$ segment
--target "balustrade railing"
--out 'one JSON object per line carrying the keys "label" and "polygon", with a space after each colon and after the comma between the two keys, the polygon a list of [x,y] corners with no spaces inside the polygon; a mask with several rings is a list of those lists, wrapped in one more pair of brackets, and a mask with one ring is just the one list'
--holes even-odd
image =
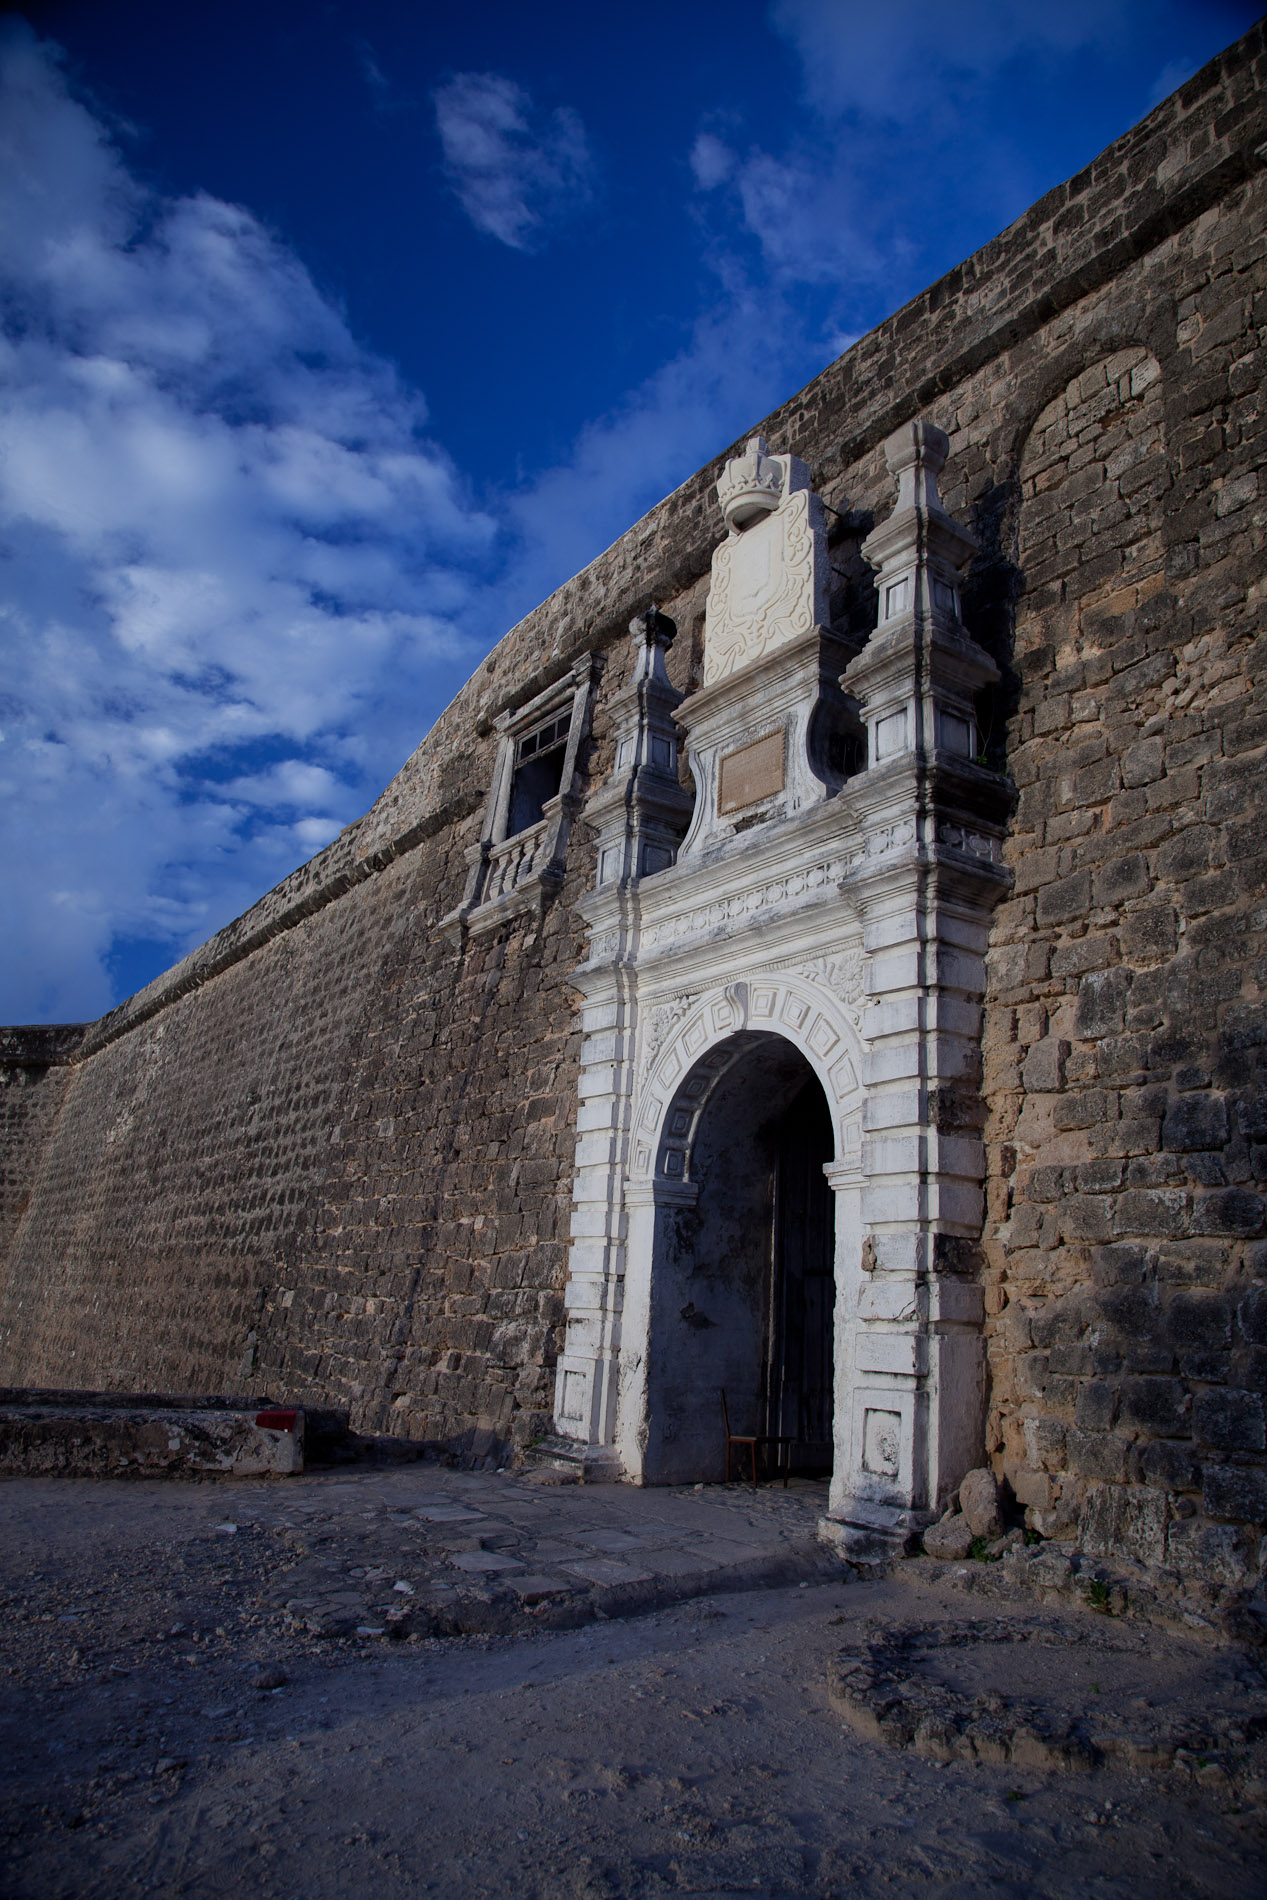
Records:
{"label": "balustrade railing", "polygon": [[487,863],[487,872],[480,902],[492,902],[510,893],[537,868],[537,861],[546,837],[547,825],[543,822],[491,847]]}

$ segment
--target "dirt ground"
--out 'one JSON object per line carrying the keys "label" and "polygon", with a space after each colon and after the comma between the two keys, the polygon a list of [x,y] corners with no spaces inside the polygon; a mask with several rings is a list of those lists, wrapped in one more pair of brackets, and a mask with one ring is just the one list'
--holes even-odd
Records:
{"label": "dirt ground", "polygon": [[[581,1897],[934,1895],[1215,1896],[1246,1900],[1267,1892],[1267,1828],[1262,1807],[1238,1806],[1217,1789],[1117,1768],[1069,1774],[931,1761],[858,1736],[827,1697],[832,1660],[886,1629],[978,1614],[952,1579],[913,1565],[875,1582],[813,1581],[695,1596],[640,1615],[612,1616],[588,1598],[581,1627],[555,1627],[522,1613],[507,1633],[432,1635],[382,1618],[350,1627],[294,1609],[288,1576],[324,1561],[341,1596],[393,1592],[410,1567],[378,1559],[410,1493],[435,1495],[434,1473],[270,1486],[10,1481],[0,1486],[0,1589],[4,1603],[0,1688],[0,1849],[4,1900],[128,1900],[135,1895],[315,1900],[374,1895]],[[1018,1651],[1026,1695],[1109,1696],[1123,1707],[1201,1696],[1203,1682],[1265,1710],[1257,1661],[1157,1631],[1137,1632],[1106,1660],[1102,1626],[1083,1611],[1030,1608],[1043,1640]],[[554,1496],[571,1539],[599,1506],[610,1548],[622,1502],[615,1486],[586,1497],[521,1492],[526,1517]],[[444,1481],[512,1516],[516,1493],[480,1473]],[[296,1540],[296,1504],[317,1495],[323,1542]],[[751,1492],[706,1496],[699,1509],[751,1512]],[[633,1535],[647,1539],[647,1494],[625,1492]],[[1008,1678],[975,1653],[964,1667],[990,1685]],[[767,1495],[787,1526],[800,1506]]]}

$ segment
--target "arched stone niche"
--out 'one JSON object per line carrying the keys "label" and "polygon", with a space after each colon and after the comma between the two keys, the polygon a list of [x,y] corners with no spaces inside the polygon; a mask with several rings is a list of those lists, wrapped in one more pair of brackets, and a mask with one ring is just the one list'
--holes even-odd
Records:
{"label": "arched stone niche", "polygon": [[[1066,1470],[1067,1423],[1077,1385],[1067,1368],[1097,1329],[1095,1247],[1124,1235],[1123,1217],[1113,1199],[1140,1138],[1117,1131],[1118,1096],[1098,1094],[1131,1071],[1090,1036],[1083,989],[1130,987],[1132,957],[1156,967],[1169,914],[1156,898],[1152,859],[1131,827],[1147,807],[1151,751],[1165,743],[1150,721],[1165,710],[1159,633],[1169,612],[1164,503],[1172,478],[1167,465],[1162,371],[1148,347],[1133,343],[1107,353],[1068,379],[1035,417],[1020,445],[1016,558],[1021,575],[1015,642],[1023,681],[1009,752],[1022,793],[1004,857],[1016,870],[1021,902],[997,916],[990,951],[998,969],[1015,973],[987,1005],[985,1032],[989,1116],[986,1133],[991,1218],[984,1233],[990,1275],[1005,1292],[1006,1308],[991,1324],[993,1373],[985,1442],[1041,1530],[1052,1535],[1069,1527],[1078,1480]],[[1021,1379],[1005,1343],[1040,1317],[1045,1335],[1067,1353],[1059,1372]]]}
{"label": "arched stone niche", "polygon": [[1071,656],[1061,648],[1080,633],[1083,618],[1097,609],[1118,616],[1164,586],[1164,553],[1159,502],[1171,480],[1166,459],[1161,365],[1144,345],[1125,346],[1084,368],[1038,413],[1024,441],[1019,459],[1020,500],[1017,555],[1024,583],[1017,628],[1018,653],[1055,637],[1057,665]]}

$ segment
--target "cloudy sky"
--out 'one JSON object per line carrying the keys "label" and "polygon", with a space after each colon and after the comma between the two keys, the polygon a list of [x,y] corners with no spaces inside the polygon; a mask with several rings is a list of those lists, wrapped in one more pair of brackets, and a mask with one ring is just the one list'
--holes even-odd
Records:
{"label": "cloudy sky", "polygon": [[1258,0],[959,0],[646,0],[624,9],[571,0],[455,7],[381,0],[57,0],[0,17],[0,862],[8,904],[0,958],[0,1022],[95,1018],[232,918],[365,809],[500,633],[699,465],[916,292],[1070,174],[1254,21]]}

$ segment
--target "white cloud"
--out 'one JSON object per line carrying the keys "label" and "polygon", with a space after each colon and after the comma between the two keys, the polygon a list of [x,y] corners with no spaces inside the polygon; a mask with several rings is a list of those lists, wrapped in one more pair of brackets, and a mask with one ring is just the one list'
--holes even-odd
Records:
{"label": "white cloud", "polygon": [[714,189],[732,176],[737,162],[735,153],[724,142],[708,131],[701,131],[695,141],[690,156],[690,163],[698,186],[704,190]]}
{"label": "white cloud", "polygon": [[997,89],[1024,60],[1027,86],[1041,85],[1052,62],[1086,47],[1106,48],[1119,39],[1138,0],[1068,0],[1059,8],[1018,7],[1013,0],[966,0],[952,9],[937,0],[893,0],[881,8],[862,0],[771,0],[769,23],[797,54],[806,109],[783,150],[739,149],[703,128],[691,153],[692,169],[720,252],[743,238],[757,241],[762,268],[777,285],[836,288],[838,307],[825,318],[827,332],[852,335],[888,313],[949,259],[929,265],[930,240],[968,205],[977,214],[979,243],[1018,214],[1042,187],[990,111]]}
{"label": "white cloud", "polygon": [[780,160],[756,148],[745,158],[736,175],[745,224],[760,242],[767,269],[779,280],[813,284],[848,284],[855,288],[897,278],[909,261],[909,243],[886,219],[864,218],[868,203],[875,197],[861,190],[854,154],[849,149],[833,154],[795,152]]}
{"label": "white cloud", "polygon": [[1197,71],[1197,64],[1189,58],[1177,58],[1171,60],[1161,69],[1149,91],[1147,105],[1150,110],[1181,87]]}
{"label": "white cloud", "polygon": [[774,28],[790,40],[801,58],[806,96],[817,110],[828,116],[855,113],[874,120],[891,119],[907,125],[932,114],[941,120],[963,106],[966,94],[980,88],[1021,51],[1064,52],[1116,36],[1131,0],[1063,0],[1060,6],[1021,5],[1015,0],[960,0],[951,8],[941,0],[889,0],[881,7],[864,0],[773,0],[770,16]]}
{"label": "white cloud", "polygon": [[594,168],[581,120],[571,109],[562,107],[549,114],[537,113],[528,94],[511,79],[494,73],[461,73],[435,92],[434,103],[448,180],[473,225],[512,248],[530,250],[548,230],[585,205],[592,197]]}
{"label": "white cloud", "polygon": [[499,589],[511,612],[522,614],[603,549],[728,442],[742,436],[788,394],[824,367],[834,353],[826,341],[780,292],[735,279],[713,309],[698,320],[688,344],[611,413],[583,429],[567,462],[543,473],[505,503],[519,551]]}
{"label": "white cloud", "polygon": [[376,108],[383,110],[390,106],[392,89],[369,41],[355,38],[353,42],[361,72]]}
{"label": "white cloud", "polygon": [[53,54],[18,24],[0,34],[0,286],[9,324],[0,357],[0,627],[5,656],[0,703],[0,826],[11,918],[2,953],[6,1019],[91,1014],[115,1001],[106,961],[120,938],[160,939],[175,957],[232,916],[363,809],[470,667],[478,651],[465,633],[495,533],[424,430],[424,405],[386,363],[361,349],[298,262],[244,210],[202,195],[173,201],[150,196],[131,178],[104,128],[67,91]]}

